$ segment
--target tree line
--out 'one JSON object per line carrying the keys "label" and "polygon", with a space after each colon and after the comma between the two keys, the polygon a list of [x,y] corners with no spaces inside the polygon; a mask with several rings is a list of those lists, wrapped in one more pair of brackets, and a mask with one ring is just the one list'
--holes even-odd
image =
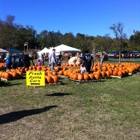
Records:
{"label": "tree line", "polygon": [[94,47],[95,49],[101,51],[106,51],[108,52],[113,51],[128,50],[126,51],[136,50],[140,50],[140,31],[134,31],[130,38],[127,38],[127,36],[123,31],[124,28],[122,23],[119,22],[116,24],[111,25],[109,29],[113,31],[115,38],[111,38],[108,33],[103,36],[98,35],[96,36],[91,36],[79,33],[78,33],[74,36],[71,32],[63,34],[59,31],[57,31],[57,32],[44,30],[37,34],[37,31],[32,27],[34,26],[27,26],[29,25],[23,26],[24,25],[14,23],[15,17],[16,16],[11,15],[7,15],[5,20],[0,20],[0,48],[8,49],[11,48],[15,48],[20,50],[24,50],[25,44],[25,42],[28,42],[28,45],[29,49],[34,49],[48,47],[46,48],[53,47],[54,47],[61,44],[72,46],[79,49],[83,51],[88,50],[92,51]]}

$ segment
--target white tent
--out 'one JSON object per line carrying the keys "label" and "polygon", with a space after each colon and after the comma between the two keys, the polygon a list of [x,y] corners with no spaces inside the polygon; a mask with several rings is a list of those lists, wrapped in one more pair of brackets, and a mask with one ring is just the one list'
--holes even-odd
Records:
{"label": "white tent", "polygon": [[81,50],[75,48],[62,44],[53,48],[56,50],[56,53],[65,52],[81,52]]}
{"label": "white tent", "polygon": [[44,54],[45,53],[46,54],[47,52],[48,54],[50,50],[45,47],[45,48],[38,52],[36,53],[40,54]]}
{"label": "white tent", "polygon": [[37,53],[40,57],[42,55],[50,52],[50,50],[45,47],[45,48],[38,52]]}
{"label": "white tent", "polygon": [[38,52],[37,51],[38,57],[38,59],[41,59],[41,56],[45,54],[45,56],[47,52],[48,53],[51,51],[45,47],[45,48]]}
{"label": "white tent", "polygon": [[8,51],[1,48],[0,49],[0,53],[7,53]]}

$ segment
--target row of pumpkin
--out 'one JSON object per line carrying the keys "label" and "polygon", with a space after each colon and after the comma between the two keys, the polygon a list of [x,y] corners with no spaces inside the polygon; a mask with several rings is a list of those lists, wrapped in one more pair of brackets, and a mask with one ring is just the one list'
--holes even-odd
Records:
{"label": "row of pumpkin", "polygon": [[[15,79],[23,78],[23,75],[25,71],[24,72],[25,68],[24,67],[20,67],[16,69],[11,69],[4,71],[0,71],[0,78],[3,78],[8,80]],[[49,72],[51,73],[45,72],[45,82],[48,83],[58,83],[59,82],[59,78],[56,72]]]}
{"label": "row of pumpkin", "polygon": [[86,72],[83,74],[80,73],[80,67],[74,66],[70,66],[68,67],[67,63],[63,63],[63,65],[61,66],[55,66],[55,72],[51,71],[51,68],[48,66],[30,66],[29,68],[21,67],[14,69],[6,70],[5,72],[3,71],[0,72],[0,77],[8,79],[15,79],[23,77],[23,73],[24,73],[27,71],[45,71],[45,77],[46,83],[58,83],[59,79],[59,76],[57,75],[61,75],[69,77],[70,79],[77,80],[98,80],[101,78],[109,77],[113,75],[114,76],[118,76],[120,77],[128,75],[130,73],[134,73],[135,71],[139,71],[140,67],[140,64],[132,63],[126,63],[114,64],[105,62],[102,67],[100,67],[100,63],[98,62],[91,67],[91,73],[88,73]]}

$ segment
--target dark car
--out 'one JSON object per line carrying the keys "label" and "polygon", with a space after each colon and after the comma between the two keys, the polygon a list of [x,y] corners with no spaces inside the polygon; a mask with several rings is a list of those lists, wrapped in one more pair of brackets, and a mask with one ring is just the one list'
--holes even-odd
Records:
{"label": "dark car", "polygon": [[121,51],[121,57],[124,58],[129,58],[130,57],[130,53],[127,51]]}
{"label": "dark car", "polygon": [[133,51],[131,52],[130,53],[130,57],[135,58],[140,58],[140,52],[138,51]]}
{"label": "dark car", "polygon": [[130,52],[126,52],[124,55],[124,58],[130,58]]}
{"label": "dark car", "polygon": [[119,52],[115,52],[114,54],[114,58],[119,58]]}
{"label": "dark car", "polygon": [[110,52],[108,53],[108,57],[111,58],[112,57],[113,59],[115,52],[116,54],[115,50],[114,52]]}

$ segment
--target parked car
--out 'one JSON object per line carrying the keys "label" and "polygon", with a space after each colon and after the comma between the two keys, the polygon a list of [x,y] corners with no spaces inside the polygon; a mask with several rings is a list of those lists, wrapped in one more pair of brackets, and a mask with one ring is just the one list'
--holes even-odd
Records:
{"label": "parked car", "polygon": [[114,57],[115,52],[109,52],[108,55],[108,57]]}
{"label": "parked car", "polygon": [[114,53],[114,58],[119,58],[119,52],[118,51]]}
{"label": "parked car", "polygon": [[124,58],[129,58],[130,57],[130,53],[127,51],[121,51],[121,57]]}
{"label": "parked car", "polygon": [[131,52],[130,53],[130,57],[136,58],[140,58],[140,52],[138,51],[133,51]]}
{"label": "parked car", "polygon": [[126,52],[125,54],[124,52],[124,58],[130,58],[130,52]]}
{"label": "parked car", "polygon": [[[120,55],[122,59],[123,58],[129,58],[130,57],[130,53],[127,51],[121,51]],[[116,53],[115,51],[114,58],[119,58],[119,51],[117,51]]]}

